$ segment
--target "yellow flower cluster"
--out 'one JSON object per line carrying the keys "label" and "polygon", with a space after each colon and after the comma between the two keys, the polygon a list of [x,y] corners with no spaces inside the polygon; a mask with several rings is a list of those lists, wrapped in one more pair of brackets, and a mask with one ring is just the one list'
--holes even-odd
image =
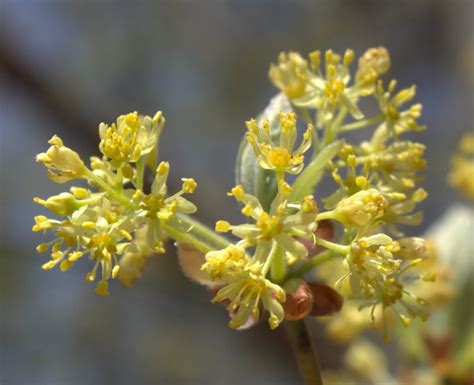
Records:
{"label": "yellow flower cluster", "polygon": [[[268,300],[287,297],[274,294],[283,290],[286,279],[301,278],[303,273],[323,260],[343,255],[345,270],[336,287],[344,286],[346,296],[371,309],[370,314],[373,324],[375,309],[380,307],[383,315],[390,308],[407,326],[413,317],[427,318],[425,301],[407,291],[406,277],[412,277],[415,267],[427,258],[422,239],[402,238],[399,242],[380,231],[385,226],[398,237],[401,233],[394,224],[418,224],[422,213],[413,212],[417,203],[426,198],[426,192],[417,186],[420,179],[417,173],[425,168],[424,145],[400,139],[401,134],[424,129],[416,122],[421,114],[421,104],[404,107],[416,95],[414,86],[395,93],[396,81],[391,81],[386,89],[380,78],[390,68],[390,57],[383,47],[369,49],[360,58],[353,82],[351,82],[350,66],[356,55],[349,49],[341,56],[329,50],[325,53],[323,70],[320,52],[315,51],[306,59],[294,52],[280,54],[278,64],[271,66],[269,74],[271,80],[286,96],[292,108],[307,124],[302,143],[295,149],[297,133],[297,116],[295,112],[280,113],[277,119],[249,120],[246,125],[248,130],[246,138],[260,167],[273,172],[278,188],[269,210],[265,210],[259,199],[239,184],[230,192],[242,205],[242,214],[249,219],[245,224],[233,225],[223,219],[216,223],[216,232],[230,232],[240,240],[235,244],[216,252],[209,252],[202,268],[220,288],[216,301],[230,301],[229,311],[234,315],[230,326],[239,327],[259,316],[262,308],[270,312],[270,323],[273,328],[284,318],[275,307],[268,307]],[[328,211],[320,212],[312,192],[325,171],[329,171],[337,185],[336,190],[323,200]],[[318,221],[335,221],[343,225],[344,231],[338,243],[318,235]],[[372,136],[358,145],[346,143],[341,137],[344,133],[370,126],[374,127]],[[360,98],[371,96],[375,100],[381,112],[367,119],[359,107]],[[321,257],[309,255],[304,238],[323,249]],[[304,155],[313,143],[313,155],[306,167]],[[433,282],[435,275],[430,272],[415,278]],[[292,184],[286,178],[286,174],[297,175]]]}
{"label": "yellow flower cluster", "polygon": [[[69,270],[77,260],[87,257],[93,261],[93,267],[84,280],[94,282],[100,266],[101,277],[95,289],[96,293],[104,296],[108,295],[108,279],[119,277],[127,287],[140,275],[147,256],[154,252],[164,252],[163,241],[169,237],[186,237],[187,226],[178,216],[195,212],[197,208],[181,195],[194,192],[197,183],[192,179],[184,178],[182,189],[174,195],[168,196],[166,183],[169,171],[169,163],[161,162],[156,169],[153,183],[147,195],[143,183],[146,163],[150,164],[149,155],[157,151],[157,142],[165,121],[160,111],[152,118],[134,113],[120,116],[110,127],[103,123],[99,126],[101,158],[91,157],[91,168],[87,167],[76,152],[64,146],[60,138],[55,136],[48,142],[52,145],[47,152],[38,155],[36,159],[47,167],[49,176],[53,181],[61,183],[76,179],[83,179],[96,188],[95,192],[89,188],[71,187],[70,192],[64,192],[46,199],[37,198],[33,200],[63,219],[51,219],[42,215],[35,217],[34,232],[50,230],[56,236],[51,242],[39,244],[37,251],[42,253],[51,250],[51,260],[41,266],[46,270],[59,266],[62,271]],[[140,233],[145,236],[136,237]]]}
{"label": "yellow flower cluster", "polygon": [[[188,216],[198,209],[183,195],[193,193],[197,185],[193,179],[183,178],[180,192],[169,194],[167,184],[170,168],[168,162],[158,161],[158,143],[165,121],[161,111],[151,117],[132,113],[120,116],[110,125],[101,122],[99,129],[101,157],[91,157],[90,168],[55,135],[50,141],[51,147],[36,158],[47,167],[49,178],[59,183],[81,179],[87,181],[90,188],[78,187],[46,199],[35,198],[36,202],[63,218],[57,220],[37,215],[33,231],[52,231],[56,239],[38,246],[39,253],[51,249],[51,259],[42,268],[68,270],[79,259],[86,257],[94,261],[85,281],[94,282],[100,265],[101,277],[95,291],[100,295],[108,295],[108,279],[117,277],[128,287],[142,274],[145,264],[152,253],[165,251],[165,240],[171,238],[178,243],[178,249],[198,258],[200,268],[182,269],[193,279],[217,289],[214,301],[225,303],[231,316],[230,327],[240,328],[267,315],[270,327],[275,328],[284,320],[303,318],[308,314],[328,314],[340,308],[340,296],[329,287],[322,291],[339,298],[339,306],[318,306],[325,301],[316,295],[315,283],[305,282],[305,273],[330,260],[338,263],[336,288],[341,289],[346,298],[355,300],[363,311],[367,310],[372,323],[376,324],[376,312],[381,312],[383,320],[389,309],[407,326],[414,317],[427,318],[426,300],[416,293],[417,282],[434,282],[436,274],[430,270],[421,272],[419,265],[430,259],[424,241],[418,238],[403,238],[397,225],[417,225],[423,216],[415,207],[428,195],[420,186],[420,173],[426,166],[423,144],[401,139],[406,132],[420,132],[425,128],[418,123],[422,109],[420,104],[409,104],[415,96],[415,86],[396,91],[396,80],[385,83],[381,78],[390,68],[390,56],[384,47],[368,49],[359,59],[354,77],[350,71],[356,55],[349,49],[342,56],[328,49],[323,56],[317,50],[305,58],[294,52],[279,54],[278,63],[270,67],[269,78],[281,92],[259,118],[246,121],[247,132],[237,159],[237,184],[229,194],[240,204],[245,223],[235,225],[223,220],[217,221],[214,231]],[[472,196],[472,187],[467,181],[472,168],[466,157],[474,153],[473,139],[464,139],[465,156],[456,158],[451,182]],[[346,133],[363,129],[373,129],[361,143],[350,143]],[[371,98],[379,110],[373,117],[362,112],[362,98]],[[335,187],[329,196],[321,198],[318,184],[325,179]],[[305,311],[296,311],[299,292],[294,287],[306,288]],[[149,187],[144,183],[147,167],[154,176]],[[229,233],[238,239],[232,244],[219,233]],[[306,126],[299,134],[299,118]]]}
{"label": "yellow flower cluster", "polygon": [[[426,319],[427,313],[424,300],[410,293],[408,289],[416,291],[414,284],[408,284],[404,277],[412,276],[420,262],[429,259],[415,245],[423,244],[422,240],[415,241],[411,238],[402,238],[399,243],[380,231],[384,226],[395,236],[403,236],[397,225],[418,225],[422,219],[422,213],[416,210],[417,204],[426,198],[427,193],[418,185],[421,179],[419,174],[426,166],[424,145],[399,138],[406,132],[421,132],[426,128],[418,123],[422,110],[421,104],[409,104],[415,96],[415,86],[396,91],[397,82],[393,80],[386,85],[380,78],[390,69],[390,58],[386,48],[370,48],[360,57],[353,81],[351,81],[350,66],[354,59],[354,53],[349,49],[342,56],[330,50],[324,54],[324,67],[319,50],[309,54],[308,61],[297,53],[281,54],[278,65],[272,65],[269,78],[288,98],[293,108],[305,122],[318,128],[312,137],[315,148],[311,166],[321,158],[326,162],[323,166],[329,170],[337,186],[332,194],[322,199],[325,207],[329,210],[318,214],[316,220],[332,220],[341,223],[345,232],[337,244],[323,239],[316,239],[316,243],[328,249],[331,254],[344,256],[346,271],[339,280],[338,285],[348,282],[345,294],[350,298],[358,300],[371,309],[371,318],[374,319],[374,309],[380,306],[384,315],[386,309],[392,309],[406,325],[415,315]],[[372,134],[359,144],[347,143],[342,137],[345,133],[373,126]],[[368,97],[374,99],[381,112],[368,118],[359,107],[361,99]],[[415,276],[420,281],[434,281],[436,275],[427,271],[423,276]],[[337,148],[337,153],[332,158],[322,157],[329,148]],[[459,171],[457,176],[450,179],[466,180]],[[465,163],[459,159],[455,161],[466,171]]]}
{"label": "yellow flower cluster", "polygon": [[202,267],[218,285],[223,286],[217,293],[213,300],[214,302],[229,301],[227,308],[233,315],[229,327],[238,328],[242,326],[251,318],[258,321],[260,314],[260,305],[270,313],[269,324],[272,329],[276,328],[283,320],[284,312],[281,303],[285,301],[285,293],[282,288],[265,278],[265,270],[262,264],[252,260],[246,255],[245,250],[241,245],[231,245],[224,249],[208,253],[206,257],[207,261]]}
{"label": "yellow flower cluster", "polygon": [[[223,285],[214,299],[219,302],[225,299],[232,301],[229,310],[237,312],[229,325],[235,329],[245,324],[251,316],[255,321],[260,314],[260,306],[270,312],[269,323],[273,329],[283,321],[283,311],[281,305],[285,298],[285,292],[281,286],[271,281],[278,281],[277,263],[282,266],[284,275],[285,266],[303,260],[308,254],[308,249],[296,238],[314,239],[314,232],[317,226],[316,217],[319,211],[318,207],[312,195],[307,195],[300,201],[289,201],[288,196],[292,191],[291,186],[285,181],[285,174],[299,174],[303,167],[303,153],[307,151],[311,144],[311,127],[305,132],[302,144],[293,152],[296,139],[296,115],[292,113],[280,113],[279,118],[279,127],[280,137],[279,146],[275,145],[271,139],[269,121],[265,120],[261,129],[253,119],[247,122],[248,133],[246,138],[253,149],[260,167],[271,170],[275,173],[278,185],[278,192],[268,212],[264,210],[257,197],[245,191],[242,185],[235,186],[229,194],[243,205],[242,214],[250,219],[250,223],[234,225],[222,220],[218,221],[215,228],[217,232],[230,232],[241,240],[237,243],[219,251],[206,253],[206,262],[202,267],[218,285]],[[247,250],[253,250],[253,255],[248,257]]]}
{"label": "yellow flower cluster", "polygon": [[[414,237],[402,238],[396,241],[383,234],[377,234],[372,236],[363,238],[351,245],[349,256],[343,265],[335,260],[319,268],[318,275],[332,284],[338,284],[345,295],[356,301],[346,302],[341,312],[327,321],[327,331],[330,337],[342,343],[357,337],[367,326],[383,329],[385,339],[388,339],[387,329],[398,317],[404,326],[409,326],[415,316],[425,320],[430,310],[446,303],[454,294],[446,267],[440,264],[431,245],[423,239]],[[389,271],[390,275],[382,275]]]}
{"label": "yellow flower cluster", "polygon": [[270,78],[275,85],[284,92],[296,107],[305,108],[315,108],[319,111],[316,122],[317,127],[320,128],[334,117],[335,112],[342,106],[356,119],[362,118],[363,114],[358,106],[359,97],[374,93],[376,79],[390,68],[390,59],[387,51],[383,48],[369,49],[360,59],[354,85],[350,84],[351,78],[349,68],[355,57],[353,50],[347,50],[342,56],[330,50],[326,51],[324,56],[325,64],[322,70],[321,65],[321,51],[315,51],[309,54],[309,60],[304,59],[300,54],[293,52],[280,54],[278,65],[272,65],[269,74]]}

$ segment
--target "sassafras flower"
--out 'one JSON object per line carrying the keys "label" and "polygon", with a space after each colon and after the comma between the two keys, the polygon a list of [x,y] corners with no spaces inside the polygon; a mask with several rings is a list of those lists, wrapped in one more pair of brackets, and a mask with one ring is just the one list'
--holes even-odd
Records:
{"label": "sassafras flower", "polygon": [[[119,265],[117,256],[122,254],[129,247],[136,224],[131,220],[125,217],[120,219],[110,213],[111,203],[104,200],[101,206],[96,206],[92,208],[85,206],[77,210],[66,220],[61,222],[40,218],[39,223],[48,223],[48,229],[52,230],[57,238],[50,242],[51,250],[51,260],[43,265],[43,269],[48,270],[59,265],[61,270],[65,271],[72,267],[77,260],[88,255],[90,259],[94,261],[93,269],[87,274],[85,280],[90,283],[96,279],[98,268],[101,267],[101,279],[96,288],[96,293],[100,295],[108,295],[106,280],[117,277]],[[46,251],[43,246],[41,251]]]}
{"label": "sassafras flower", "polygon": [[362,190],[340,201],[337,205],[334,210],[319,214],[317,220],[328,219],[334,219],[342,223],[346,226],[357,229],[362,234],[366,234],[370,229],[375,228],[381,224],[380,218],[388,211],[389,205],[382,193],[375,189],[370,189],[366,190]]}
{"label": "sassafras flower", "polygon": [[287,95],[291,99],[297,98],[304,95],[309,74],[308,63],[301,55],[295,52],[288,52],[290,53],[281,52],[278,58],[278,65],[272,64],[269,71],[269,76],[274,85]]}
{"label": "sassafras flower", "polygon": [[236,236],[242,239],[246,246],[252,246],[259,245],[268,249],[271,245],[271,241],[275,241],[285,253],[289,263],[292,263],[297,260],[307,256],[307,250],[305,246],[294,237],[298,237],[313,240],[317,224],[316,219],[318,212],[318,208],[312,196],[308,196],[300,203],[294,203],[290,207],[286,201],[282,202],[275,210],[269,213],[264,211],[257,198],[243,190],[242,186],[239,185],[232,189],[231,195],[244,204],[242,211],[245,215],[253,219],[254,222],[240,225],[232,225],[227,222],[221,221],[217,223],[216,229],[225,232],[230,231]]}
{"label": "sassafras flower", "polygon": [[360,57],[356,74],[356,81],[363,82],[369,80],[375,81],[376,77],[380,76],[387,72],[390,68],[391,62],[389,54],[387,50],[383,47],[376,48],[370,48]]}
{"label": "sassafras flower", "polygon": [[99,146],[100,151],[108,158],[115,167],[123,163],[130,162],[136,162],[143,156],[147,155],[156,147],[158,139],[164,127],[165,120],[161,112],[157,112],[153,118],[146,116],[138,115],[137,111],[129,114],[119,116],[116,122],[109,125],[102,123],[99,126],[99,133],[101,140]]}
{"label": "sassafras flower", "polygon": [[192,179],[184,179],[183,188],[175,194],[168,196],[167,182],[169,171],[169,163],[165,162],[161,162],[157,168],[155,178],[152,184],[151,192],[142,198],[139,206],[143,211],[148,221],[148,240],[150,248],[160,253],[164,252],[163,240],[166,236],[163,232],[163,227],[169,225],[174,225],[182,227],[184,232],[187,226],[181,224],[180,220],[176,215],[180,213],[185,214],[192,214],[197,210],[196,206],[191,202],[183,197],[182,194],[194,192],[198,184]]}
{"label": "sassafras flower", "polygon": [[188,238],[187,233],[192,226],[178,215],[195,213],[196,207],[181,195],[194,192],[198,184],[191,178],[183,178],[182,190],[169,197],[166,184],[169,171],[168,162],[161,162],[155,172],[155,177],[148,195],[143,192],[144,187],[145,166],[154,165],[157,141],[163,127],[164,119],[160,111],[153,118],[135,113],[120,116],[110,127],[104,124],[100,126],[100,148],[104,157],[91,157],[91,171],[86,167],[77,153],[64,146],[60,138],[54,136],[49,142],[51,146],[46,153],[38,154],[37,160],[45,164],[52,180],[62,183],[77,178],[84,178],[92,188],[96,188],[98,192],[82,187],[71,187],[70,192],[64,192],[46,199],[34,198],[35,202],[40,204],[62,218],[57,220],[38,215],[32,230],[36,232],[51,231],[55,237],[52,241],[38,245],[37,251],[43,253],[50,249],[52,258],[41,267],[47,271],[57,266],[63,271],[70,269],[80,258],[93,260],[93,267],[86,277],[86,282],[93,282],[100,275],[95,292],[99,295],[108,295],[108,280],[117,277],[122,266],[121,282],[129,286],[139,277],[148,258],[153,252],[164,252],[164,241],[171,236],[179,239]]}
{"label": "sassafras flower", "polygon": [[241,273],[230,282],[219,290],[213,300],[213,302],[230,301],[227,309],[235,314],[229,323],[230,327],[236,329],[245,324],[251,318],[258,320],[263,308],[269,313],[268,321],[271,329],[275,329],[284,319],[284,310],[282,304],[286,299],[285,291],[279,286],[266,279],[262,273],[262,265],[257,263],[248,265],[241,271]]}
{"label": "sassafras flower", "polygon": [[403,106],[414,98],[416,94],[416,87],[414,86],[404,89],[393,95],[397,83],[393,79],[385,90],[382,80],[381,82],[379,80],[375,94],[379,103],[380,109],[384,115],[386,120],[384,124],[389,133],[392,133],[396,135],[411,131],[421,131],[425,129],[425,127],[418,124],[417,119],[421,116],[422,110],[422,104],[413,104],[408,109],[402,110]]}
{"label": "sassafras flower", "polygon": [[342,107],[346,109],[356,119],[360,119],[364,116],[357,104],[360,95],[368,93],[363,86],[356,85],[352,86],[349,83],[351,79],[349,67],[354,59],[354,52],[348,49],[342,57],[329,49],[325,54],[325,73],[320,68],[319,51],[314,52],[309,56],[312,58],[313,70],[308,81],[308,88],[306,93],[300,97],[291,101],[297,106],[304,108],[315,108],[319,110],[316,126],[320,129],[327,122],[333,119],[335,112]]}
{"label": "sassafras flower", "polygon": [[229,245],[227,248],[220,250],[207,253],[206,258],[206,262],[202,265],[201,270],[204,270],[208,273],[212,280],[218,282],[222,280],[229,280],[240,274],[249,263],[250,259],[246,254],[244,248],[234,245]]}
{"label": "sassafras flower", "polygon": [[[424,320],[430,315],[425,300],[416,296],[408,291],[402,281],[403,275],[408,273],[424,260],[420,258],[407,261],[396,257],[400,252],[400,244],[384,234],[376,234],[371,236],[358,239],[351,244],[346,259],[348,273],[341,278],[340,282],[347,278],[349,279],[351,298],[361,300],[361,308],[371,307],[371,322],[375,322],[374,312],[378,305],[382,305],[384,337],[388,340],[387,327],[385,320],[385,310],[390,309],[399,317],[404,325],[408,326],[413,318],[418,317]],[[417,279],[423,279],[420,275]]]}
{"label": "sassafras flower", "polygon": [[303,140],[298,148],[294,150],[297,132],[296,129],[296,114],[292,113],[281,113],[279,118],[280,130],[280,139],[278,144],[274,143],[270,135],[270,126],[268,120],[264,120],[262,127],[258,126],[257,122],[253,119],[245,123],[248,129],[247,140],[251,144],[260,166],[265,169],[272,170],[281,175],[285,173],[298,174],[304,166],[304,153],[311,147],[311,137],[312,127],[310,124],[303,136]]}
{"label": "sassafras flower", "polygon": [[83,176],[86,171],[86,168],[80,157],[76,152],[65,146],[62,141],[58,136],[54,135],[48,142],[51,146],[46,153],[41,153],[36,156],[36,161],[44,164],[44,166],[48,168],[48,177],[53,181],[59,183],[63,183]]}

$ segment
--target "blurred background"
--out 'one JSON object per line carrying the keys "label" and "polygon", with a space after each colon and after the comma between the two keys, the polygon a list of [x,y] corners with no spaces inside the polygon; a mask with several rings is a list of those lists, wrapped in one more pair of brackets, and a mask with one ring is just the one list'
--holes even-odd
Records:
{"label": "blurred background", "polygon": [[[258,114],[276,92],[266,74],[281,50],[297,50],[304,54],[315,49],[342,51],[350,47],[359,55],[369,47],[383,45],[389,49],[393,62],[390,74],[403,85],[418,84],[417,100],[425,105],[423,122],[430,129],[416,138],[427,145],[428,168],[424,185],[430,194],[424,205],[426,222],[411,234],[418,235],[460,196],[445,183],[451,156],[462,133],[473,129],[473,2],[469,0],[383,0],[246,1],[242,0],[78,1],[0,0],[0,132],[1,136],[0,213],[1,228],[0,237],[0,381],[1,385],[189,384],[224,385],[299,384],[298,372],[281,330],[271,332],[265,325],[240,333],[226,328],[227,314],[223,308],[210,304],[210,295],[205,288],[193,284],[183,277],[172,253],[153,258],[144,276],[132,290],[113,284],[111,298],[98,298],[82,280],[87,266],[76,267],[66,274],[39,269],[45,258],[34,251],[42,236],[31,232],[33,217],[45,212],[31,201],[33,196],[46,197],[62,191],[63,187],[48,181],[42,166],[34,162],[34,155],[47,149],[47,140],[55,133],[85,157],[98,153],[98,122],[112,122],[118,115],[136,110],[151,115],[162,109],[168,121],[161,142],[161,156],[171,162],[171,191],[178,187],[179,177],[194,177],[200,184],[193,198],[199,207],[198,218],[210,224],[219,218],[238,219],[238,206],[225,195],[234,182],[234,160],[244,129],[244,121]],[[340,349],[319,335],[321,366],[337,369]]]}

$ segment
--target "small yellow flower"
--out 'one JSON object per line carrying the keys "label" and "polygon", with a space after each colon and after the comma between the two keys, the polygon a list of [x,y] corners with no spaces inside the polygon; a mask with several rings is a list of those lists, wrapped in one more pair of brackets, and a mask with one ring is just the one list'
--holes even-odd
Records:
{"label": "small yellow flower", "polygon": [[215,228],[216,232],[227,232],[230,230],[231,226],[232,225],[228,222],[223,220],[220,220],[216,222]]}
{"label": "small yellow flower", "polygon": [[[424,300],[407,291],[407,287],[401,281],[403,275],[408,273],[423,260],[422,259],[406,260],[394,256],[400,254],[401,250],[400,244],[383,233],[357,239],[351,244],[349,253],[346,258],[346,262],[349,272],[342,279],[349,278],[350,292],[351,297],[362,301],[362,308],[371,307],[371,323],[376,323],[374,314],[377,304],[382,306],[383,319],[385,319],[385,310],[390,309],[399,317],[404,325],[408,326],[413,318],[418,317],[425,320],[429,314]],[[388,339],[386,322],[383,323],[384,338]]]}
{"label": "small yellow flower", "polygon": [[52,228],[53,224],[55,223],[59,223],[59,222],[51,220],[44,216],[40,215],[39,216],[35,216],[34,221],[35,219],[35,225],[32,227],[32,231],[35,232],[44,231],[48,229]]}
{"label": "small yellow flower", "polygon": [[145,196],[139,206],[146,212],[147,219],[154,220],[158,219],[166,222],[171,220],[176,217],[176,213],[181,213],[190,214],[196,212],[196,206],[186,199],[181,196],[183,193],[193,193],[197,185],[194,179],[183,178],[183,185],[181,190],[177,193],[167,197],[167,180],[169,173],[169,163],[165,162],[161,162],[156,171],[156,175],[152,184],[151,193]]}
{"label": "small yellow flower", "polygon": [[304,153],[311,147],[311,133],[313,128],[310,124],[303,136],[303,140],[298,148],[294,150],[296,135],[296,114],[292,113],[281,113],[279,118],[280,128],[280,138],[278,146],[274,143],[270,136],[269,125],[269,121],[264,121],[261,128],[254,119],[250,120],[246,124],[248,130],[247,137],[248,142],[251,144],[260,166],[265,169],[273,170],[280,175],[285,173],[298,174],[304,168]]}
{"label": "small yellow flower", "polygon": [[128,162],[136,162],[142,157],[150,153],[156,147],[158,139],[164,127],[165,120],[161,112],[157,112],[153,118],[146,116],[141,116],[136,112],[125,115],[118,116],[116,123],[109,126],[103,122],[99,126],[99,133],[101,140],[99,148],[102,153],[111,160],[113,166],[118,167],[120,164]]}
{"label": "small yellow flower", "polygon": [[379,102],[380,109],[384,115],[386,120],[384,124],[389,133],[393,133],[396,135],[400,135],[406,132],[413,131],[422,131],[426,128],[418,124],[417,119],[422,115],[422,104],[416,104],[412,105],[407,109],[402,111],[402,106],[413,99],[416,94],[416,87],[414,86],[404,89],[393,95],[396,85],[396,81],[392,80],[385,91],[382,80],[378,82],[375,95]]}
{"label": "small yellow flower", "polygon": [[374,81],[379,76],[387,72],[390,68],[391,62],[389,54],[387,50],[383,47],[379,47],[377,48],[370,48],[361,56],[359,60],[358,69],[356,73],[356,81],[362,82],[365,81]]}
{"label": "small yellow flower", "polygon": [[297,98],[304,95],[308,78],[308,64],[306,60],[301,57],[301,55],[295,52],[288,52],[290,53],[281,52],[278,58],[279,63],[277,65],[272,64],[269,71],[269,76],[274,85],[287,95],[291,99]]}
{"label": "small yellow flower", "polygon": [[100,296],[109,296],[108,284],[107,280],[100,280],[95,289],[95,293]]}
{"label": "small yellow flower", "polygon": [[46,153],[41,153],[36,156],[36,161],[44,164],[48,169],[48,177],[53,181],[59,183],[63,183],[83,176],[86,171],[86,168],[79,155],[68,147],[65,147],[62,141],[58,136],[54,135],[48,142],[51,146]]}
{"label": "small yellow flower", "polygon": [[50,197],[46,200],[41,199],[37,197],[33,198],[34,202],[42,205],[50,210],[55,214],[61,216],[66,216],[71,214],[84,204],[81,204],[72,194],[68,193],[60,193],[59,195]]}
{"label": "small yellow flower", "polygon": [[[302,243],[298,241],[295,237],[313,239],[313,232],[316,228],[316,216],[318,213],[318,208],[312,196],[306,196],[301,203],[294,202],[291,209],[285,201],[273,210],[269,212],[265,211],[256,197],[245,192],[240,184],[234,188],[231,194],[244,204],[245,215],[253,219],[254,223],[248,223],[240,225],[232,225],[224,221],[219,221],[216,226],[219,230],[232,231],[232,234],[242,239],[248,247],[258,245],[262,246],[258,251],[264,250],[270,246],[270,241],[275,241],[284,252],[290,264],[299,259],[306,257],[307,250]],[[266,254],[264,258],[269,257]]]}
{"label": "small yellow flower", "polygon": [[195,180],[191,178],[182,178],[183,183],[182,187],[182,191],[185,193],[193,193],[197,187],[197,184]]}
{"label": "small yellow flower", "polygon": [[242,273],[244,269],[249,263],[249,259],[244,249],[234,245],[231,245],[224,249],[207,253],[206,258],[206,262],[202,265],[201,269],[207,272],[213,281],[219,281],[224,279],[229,280]]}
{"label": "small yellow flower", "polygon": [[256,264],[246,266],[239,276],[235,278],[228,284],[219,290],[213,300],[213,302],[220,302],[226,300],[230,301],[227,309],[234,314],[229,324],[231,328],[236,329],[243,325],[251,318],[258,320],[261,313],[261,307],[269,312],[269,317],[268,321],[271,329],[275,329],[283,320],[284,316],[284,311],[282,304],[286,299],[285,291],[279,286],[271,282],[262,275],[261,270],[261,265]]}
{"label": "small yellow flower", "polygon": [[340,201],[333,211],[333,218],[341,222],[347,226],[356,228],[365,231],[372,227],[377,226],[377,220],[379,219],[387,212],[389,205],[387,201],[379,191],[375,189],[371,189],[367,190],[362,190]]}
{"label": "small yellow flower", "polygon": [[311,69],[308,73],[307,85],[304,93],[297,97],[292,98],[292,103],[298,107],[303,108],[314,108],[318,110],[316,126],[321,129],[325,124],[333,119],[335,114],[338,109],[342,108],[346,109],[355,119],[362,119],[363,115],[357,104],[359,97],[370,94],[373,90],[373,82],[365,84],[359,83],[354,86],[349,85],[351,79],[349,67],[354,59],[354,52],[351,50],[346,50],[341,61],[341,56],[328,49],[325,53],[325,74],[321,68],[320,51],[310,53]]}

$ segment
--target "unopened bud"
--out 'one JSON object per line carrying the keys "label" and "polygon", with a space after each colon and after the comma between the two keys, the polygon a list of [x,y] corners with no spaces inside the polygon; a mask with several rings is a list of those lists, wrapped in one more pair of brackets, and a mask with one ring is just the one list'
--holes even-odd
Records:
{"label": "unopened bud", "polygon": [[66,216],[71,214],[78,209],[81,205],[79,201],[70,193],[63,192],[58,195],[53,196],[45,200],[36,197],[32,200],[37,203],[47,208],[55,214],[59,216]]}
{"label": "unopened bud", "polygon": [[[285,320],[298,320],[303,318],[311,311],[313,304],[313,296],[311,291],[308,285],[305,281],[300,280],[294,283],[298,286],[291,291],[291,289],[287,289],[286,301],[283,303],[284,315]],[[291,283],[288,284],[291,286]]]}
{"label": "unopened bud", "polygon": [[48,177],[55,182],[59,183],[63,183],[82,176],[86,170],[86,168],[79,155],[74,151],[67,147],[65,147],[62,141],[58,136],[54,135],[48,143],[52,146],[45,153],[41,153],[36,156],[36,161],[44,164],[48,169]]}
{"label": "unopened bud", "polygon": [[372,225],[375,221],[386,213],[389,207],[388,201],[384,197],[377,189],[369,189],[367,190],[362,190],[340,201],[334,211],[334,218],[349,227],[362,228]]}
{"label": "unopened bud", "polygon": [[319,283],[307,283],[311,291],[313,299],[313,305],[311,310],[309,314],[316,316],[324,316],[333,314],[340,311],[342,307],[343,303],[343,297],[336,291],[330,287],[326,285]]}
{"label": "unopened bud", "polygon": [[381,47],[368,49],[359,60],[359,65],[358,70],[356,74],[356,80],[359,81],[366,77],[372,70],[377,77],[385,73],[389,70],[391,62],[390,61],[390,57],[387,50],[383,47]]}
{"label": "unopened bud", "polygon": [[136,253],[126,252],[120,260],[119,269],[117,273],[118,278],[123,287],[132,287],[135,283],[137,279],[141,278],[141,277],[148,262],[150,255],[145,253],[141,252]]}

